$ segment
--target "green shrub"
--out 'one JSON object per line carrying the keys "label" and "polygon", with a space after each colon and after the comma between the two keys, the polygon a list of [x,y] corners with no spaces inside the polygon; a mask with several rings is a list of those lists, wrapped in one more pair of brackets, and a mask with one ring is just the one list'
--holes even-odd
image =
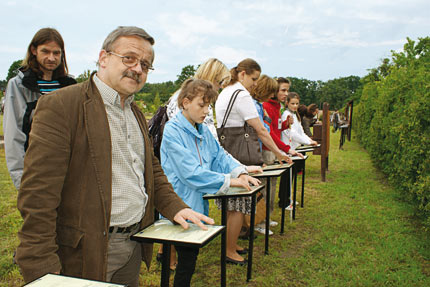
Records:
{"label": "green shrub", "polygon": [[416,199],[419,208],[426,216],[428,225],[430,226],[430,76],[430,37],[420,38],[418,43],[408,39],[402,52],[392,52],[392,57],[390,61],[384,60],[383,64],[376,69],[372,69],[370,73],[362,79],[363,87],[361,98],[355,114],[354,127],[357,136],[361,143],[369,152],[374,159],[375,164],[385,173],[393,184]]}

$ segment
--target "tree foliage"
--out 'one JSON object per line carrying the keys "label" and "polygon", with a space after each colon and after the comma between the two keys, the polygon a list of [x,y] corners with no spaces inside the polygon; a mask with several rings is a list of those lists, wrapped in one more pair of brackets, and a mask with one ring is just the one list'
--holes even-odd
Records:
{"label": "tree foliage", "polygon": [[321,81],[314,81],[301,78],[289,77],[291,84],[290,91],[295,92],[299,94],[301,103],[307,105],[314,103],[321,107],[324,102],[329,102],[331,109],[341,109],[350,99],[360,99],[362,82],[361,84],[359,76],[350,76],[348,77],[343,77],[325,82]]}
{"label": "tree foliage", "polygon": [[179,86],[180,87],[184,81],[191,77],[195,74],[196,70],[193,65],[188,65],[184,67],[183,66],[181,73],[178,75],[176,76],[178,77],[176,81],[175,80],[175,85]]}
{"label": "tree foliage", "polygon": [[92,71],[88,69],[88,70],[85,71],[76,78],[76,81],[79,83],[83,82],[89,79],[91,75],[94,71]]}
{"label": "tree foliage", "polygon": [[8,71],[8,76],[7,74],[6,82],[8,82],[11,78],[15,77],[18,73],[18,69],[20,68],[22,64],[22,60],[15,60],[11,65]]}
{"label": "tree foliage", "polygon": [[0,80],[0,89],[1,91],[5,91],[7,85],[7,81],[5,80]]}
{"label": "tree foliage", "polygon": [[319,89],[321,88],[322,82],[320,81],[314,81],[302,78],[288,77],[291,81],[291,85],[290,90],[291,92],[295,92],[299,94],[301,103],[307,105],[314,103],[318,105],[320,104],[319,97]]}
{"label": "tree foliage", "polygon": [[356,76],[350,76],[348,77],[338,78],[333,80],[329,80],[322,85],[319,91],[319,97],[320,103],[326,102],[330,103],[330,107],[333,109],[340,109],[350,100],[355,98],[355,94],[361,87],[360,77]]}
{"label": "tree foliage", "polygon": [[362,79],[363,87],[360,103],[357,107],[354,120],[356,133],[360,141],[373,157],[376,164],[388,177],[391,182],[400,189],[415,198],[419,207],[427,215],[427,222],[430,227],[430,119],[429,115],[430,105],[430,37],[420,38],[418,43],[408,38],[402,52],[392,52],[391,59],[384,59],[378,68],[370,70],[369,74]]}

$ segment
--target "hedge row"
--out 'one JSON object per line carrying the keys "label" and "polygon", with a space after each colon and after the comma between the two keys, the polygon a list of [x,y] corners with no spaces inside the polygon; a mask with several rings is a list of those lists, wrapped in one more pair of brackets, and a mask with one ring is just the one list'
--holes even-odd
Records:
{"label": "hedge row", "polygon": [[380,67],[373,69],[363,80],[363,88],[361,98],[355,113],[354,128],[359,140],[368,151],[374,160],[375,164],[386,174],[391,182],[406,194],[410,194],[416,201],[419,208],[426,215],[426,222],[430,227],[430,37],[420,38],[417,43],[409,39],[401,52],[392,52],[391,59],[385,59]]}

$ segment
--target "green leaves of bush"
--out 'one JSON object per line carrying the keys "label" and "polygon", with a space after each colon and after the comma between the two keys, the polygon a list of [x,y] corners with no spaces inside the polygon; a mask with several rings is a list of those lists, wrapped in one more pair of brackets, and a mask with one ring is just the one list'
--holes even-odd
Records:
{"label": "green leaves of bush", "polygon": [[412,195],[417,201],[418,206],[426,215],[428,224],[430,227],[430,37],[420,38],[418,44],[408,38],[402,52],[392,52],[392,59],[385,59],[379,68],[373,69],[362,81],[364,85],[360,102],[356,110],[354,128],[361,143],[369,152],[373,158],[375,163],[388,177],[391,182],[402,190]]}

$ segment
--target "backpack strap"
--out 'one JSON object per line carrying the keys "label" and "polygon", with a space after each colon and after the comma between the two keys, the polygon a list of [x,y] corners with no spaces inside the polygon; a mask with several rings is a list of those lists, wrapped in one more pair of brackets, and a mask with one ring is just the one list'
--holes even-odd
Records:
{"label": "backpack strap", "polygon": [[222,123],[221,128],[224,128],[225,125],[231,112],[232,108],[237,97],[240,92],[244,90],[240,89],[236,89],[238,90],[235,90],[231,97],[228,105],[226,110],[226,114],[225,115]]}

